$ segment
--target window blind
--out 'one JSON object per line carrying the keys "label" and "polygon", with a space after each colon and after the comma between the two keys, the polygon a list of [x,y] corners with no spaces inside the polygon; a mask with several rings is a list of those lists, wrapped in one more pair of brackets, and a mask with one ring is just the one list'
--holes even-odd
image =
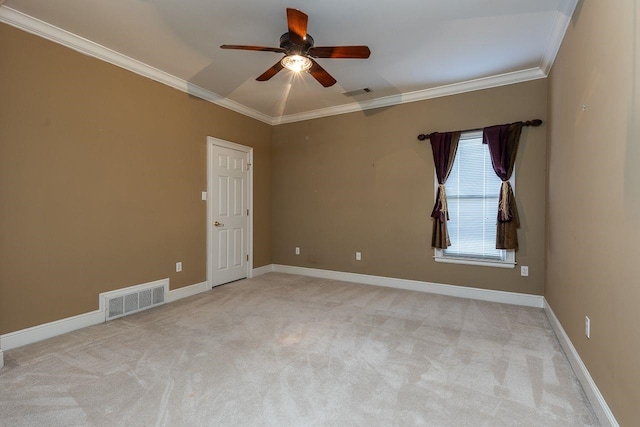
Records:
{"label": "window blind", "polygon": [[446,190],[449,215],[448,229],[452,245],[443,252],[444,256],[476,258],[495,260],[505,260],[505,251],[495,249],[498,202],[501,182],[493,170],[488,146],[482,143],[482,132],[470,132],[462,135],[459,144],[453,167],[445,186]]}

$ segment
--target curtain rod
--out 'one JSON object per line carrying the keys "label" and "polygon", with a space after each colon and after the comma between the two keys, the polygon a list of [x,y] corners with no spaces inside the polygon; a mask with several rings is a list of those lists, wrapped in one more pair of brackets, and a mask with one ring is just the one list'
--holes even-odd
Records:
{"label": "curtain rod", "polygon": [[[543,122],[539,119],[536,119],[532,120],[528,120],[530,121],[523,122],[523,126],[529,126],[536,127],[540,126]],[[425,140],[429,138],[431,134],[419,134],[417,138],[421,141]],[[459,132],[464,132],[479,131],[485,129],[483,128],[477,128],[473,129],[469,129],[461,131]]]}

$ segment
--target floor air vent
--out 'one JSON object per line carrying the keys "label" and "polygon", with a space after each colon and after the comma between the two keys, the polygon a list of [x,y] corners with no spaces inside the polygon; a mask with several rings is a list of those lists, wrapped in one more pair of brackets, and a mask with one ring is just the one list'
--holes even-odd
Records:
{"label": "floor air vent", "polygon": [[164,304],[168,290],[168,279],[157,281],[109,292],[101,294],[103,306],[106,321],[111,320],[159,305]]}

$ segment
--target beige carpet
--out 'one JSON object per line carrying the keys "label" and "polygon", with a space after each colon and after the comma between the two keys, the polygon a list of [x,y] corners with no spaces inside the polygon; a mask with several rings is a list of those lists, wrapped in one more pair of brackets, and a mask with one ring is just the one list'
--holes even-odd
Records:
{"label": "beige carpet", "polygon": [[5,426],[360,426],[571,426],[598,425],[595,416],[542,310],[289,275],[273,273],[227,285],[197,296],[5,353],[6,367],[0,371],[0,425]]}

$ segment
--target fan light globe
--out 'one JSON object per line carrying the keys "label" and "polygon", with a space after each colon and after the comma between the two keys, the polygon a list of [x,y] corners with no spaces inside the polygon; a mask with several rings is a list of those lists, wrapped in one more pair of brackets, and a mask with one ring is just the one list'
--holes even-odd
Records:
{"label": "fan light globe", "polygon": [[295,55],[289,55],[283,58],[281,62],[282,66],[291,71],[296,72],[300,72],[308,70],[312,65],[311,60],[307,57],[302,56],[297,54]]}

